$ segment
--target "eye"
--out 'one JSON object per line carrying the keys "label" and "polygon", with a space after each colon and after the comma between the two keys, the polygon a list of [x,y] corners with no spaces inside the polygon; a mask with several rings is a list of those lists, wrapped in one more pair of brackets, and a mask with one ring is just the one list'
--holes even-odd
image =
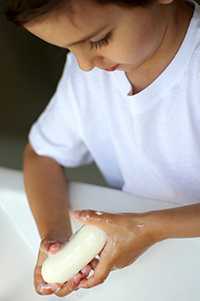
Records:
{"label": "eye", "polygon": [[110,31],[102,40],[95,42],[90,41],[90,49],[93,49],[95,47],[97,49],[102,47],[108,45],[111,38],[112,34]]}

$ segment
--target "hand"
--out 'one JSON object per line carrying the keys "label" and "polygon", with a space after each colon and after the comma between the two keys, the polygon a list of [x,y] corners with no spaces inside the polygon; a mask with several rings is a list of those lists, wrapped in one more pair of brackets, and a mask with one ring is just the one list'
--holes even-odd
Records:
{"label": "hand", "polygon": [[159,240],[153,229],[155,229],[154,222],[148,215],[144,214],[127,213],[115,214],[103,212],[96,212],[92,210],[85,210],[81,211],[70,211],[72,218],[78,219],[80,223],[94,225],[104,230],[107,233],[108,239],[106,244],[99,255],[100,257],[95,269],[94,273],[90,278],[82,280],[81,281],[78,287],[85,288],[90,288],[102,283],[105,281],[111,271],[115,269],[119,269],[127,266],[134,262],[138,256],[140,256],[143,252],[157,241]]}
{"label": "hand", "polygon": [[66,243],[66,239],[61,240],[53,241],[47,239],[43,239],[41,242],[38,257],[37,263],[34,272],[34,285],[37,293],[41,295],[47,295],[54,294],[60,297],[62,297],[68,295],[73,292],[73,291],[78,289],[78,286],[81,280],[86,278],[89,274],[91,270],[95,268],[97,264],[97,260],[95,259],[91,262],[83,269],[70,280],[67,282],[62,284],[56,283],[50,284],[46,283],[42,277],[41,272],[41,268],[44,261],[47,257],[49,253],[54,254]]}

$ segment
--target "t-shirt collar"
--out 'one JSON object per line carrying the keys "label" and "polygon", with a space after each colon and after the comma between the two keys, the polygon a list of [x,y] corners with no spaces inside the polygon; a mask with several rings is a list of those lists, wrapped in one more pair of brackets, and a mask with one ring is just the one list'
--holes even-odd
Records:
{"label": "t-shirt collar", "polygon": [[134,105],[136,102],[140,102],[140,105],[144,105],[149,106],[149,101],[152,100],[153,102],[157,95],[161,93],[162,94],[169,90],[172,85],[179,81],[186,68],[195,49],[196,45],[197,36],[200,37],[200,7],[194,0],[189,0],[194,4],[194,8],[193,15],[183,41],[180,47],[175,56],[170,63],[154,81],[144,89],[138,93],[134,95],[128,95],[132,89],[131,84],[128,79],[124,71],[117,70],[112,72],[111,74],[115,83],[116,89],[118,89],[123,96],[125,98]]}

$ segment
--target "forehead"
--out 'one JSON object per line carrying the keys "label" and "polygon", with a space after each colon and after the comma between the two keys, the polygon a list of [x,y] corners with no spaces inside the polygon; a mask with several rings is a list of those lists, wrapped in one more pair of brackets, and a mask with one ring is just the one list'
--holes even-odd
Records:
{"label": "forehead", "polygon": [[49,13],[45,16],[40,17],[36,20],[29,23],[25,25],[25,28],[40,38],[50,43],[52,43],[62,47],[62,45],[67,44],[80,39],[92,31],[105,25],[114,25],[116,17],[120,17],[119,13],[120,7],[111,4],[103,5],[98,4],[92,0],[77,0],[73,2],[72,6],[70,8],[66,5],[56,10]]}
{"label": "forehead", "polygon": [[107,18],[112,16],[113,12],[113,8],[118,9],[120,8],[115,5],[111,4],[103,5],[98,3],[94,0],[82,0],[74,1],[72,0],[71,12],[68,17],[69,17],[73,25],[78,28],[81,29],[82,27],[91,26],[91,24],[94,24],[98,22],[101,23],[102,21],[106,22]]}

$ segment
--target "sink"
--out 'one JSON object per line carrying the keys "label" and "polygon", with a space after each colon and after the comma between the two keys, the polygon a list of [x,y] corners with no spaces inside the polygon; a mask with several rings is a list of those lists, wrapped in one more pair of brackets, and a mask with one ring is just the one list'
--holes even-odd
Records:
{"label": "sink", "polygon": [[[112,300],[119,301],[123,300],[150,301],[200,301],[200,295],[199,283],[200,275],[200,238],[190,238],[188,239],[169,239],[158,243],[150,248],[132,264],[125,268],[111,272],[106,281],[102,284],[90,289],[81,289],[68,296],[63,298],[64,300],[75,301],[93,301]],[[39,237],[37,229],[28,206],[24,191],[22,173],[18,171],[0,168],[0,223],[1,235],[0,258],[1,279],[0,292],[0,300],[5,301],[36,301],[43,300],[54,301],[62,299],[53,295],[49,296],[41,296],[35,293],[33,285],[33,270],[36,260],[39,244]],[[76,182],[70,182],[70,204],[72,209],[91,209],[112,212],[140,212],[165,208],[175,207],[178,205],[166,201],[158,202],[158,201],[141,198],[121,191],[93,185]],[[77,221],[71,220],[73,231],[75,231],[81,226]]]}

